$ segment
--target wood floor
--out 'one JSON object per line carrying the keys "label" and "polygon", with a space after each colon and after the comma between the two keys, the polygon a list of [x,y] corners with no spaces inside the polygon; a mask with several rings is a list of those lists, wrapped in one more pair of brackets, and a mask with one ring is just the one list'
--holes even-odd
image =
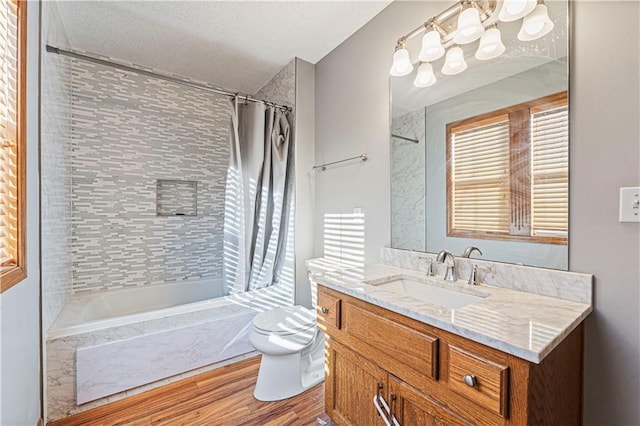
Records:
{"label": "wood floor", "polygon": [[324,385],[320,384],[300,395],[286,400],[266,403],[258,401],[253,397],[253,389],[257,376],[260,357],[254,357],[249,359],[205,373],[66,418],[48,423],[52,426],[92,425],[99,426],[132,425],[186,425],[190,426],[207,425],[223,425],[234,426],[247,425],[274,426],[297,425],[318,425],[317,420],[330,421],[324,412]]}

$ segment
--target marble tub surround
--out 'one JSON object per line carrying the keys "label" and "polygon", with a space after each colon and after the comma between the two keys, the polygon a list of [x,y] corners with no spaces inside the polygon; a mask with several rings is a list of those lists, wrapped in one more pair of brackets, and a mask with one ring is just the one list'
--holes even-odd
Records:
{"label": "marble tub surround", "polygon": [[[490,285],[469,286],[466,281],[448,282],[442,280],[438,268],[436,277],[428,277],[421,271],[380,264],[368,265],[358,268],[328,269],[321,259],[314,259],[307,262],[313,278],[318,284],[376,305],[455,334],[538,364],[572,331],[581,323],[592,310],[591,304],[556,298]],[[403,277],[441,287],[482,296],[479,300],[460,308],[452,309],[425,302],[369,284]]]}
{"label": "marble tub surround", "polygon": [[[213,301],[214,307],[207,307],[208,301],[193,304],[194,310],[144,321],[97,329],[82,333],[51,333],[46,342],[47,421],[55,420],[134,395],[244,358],[256,353],[248,341],[248,332],[252,319],[257,313],[277,306],[290,305],[293,299],[292,290],[289,286],[273,286],[251,292],[220,298]],[[134,345],[150,352],[123,356],[121,352]],[[127,372],[132,372],[131,377],[124,378]]]}
{"label": "marble tub surround", "polygon": [[[489,261],[482,259],[474,254],[472,258],[455,257],[458,280],[466,283],[469,278],[474,265],[478,265],[478,275],[480,283],[486,283],[492,286],[499,287],[587,304],[592,304],[593,282],[593,276],[588,274],[564,271],[528,266]],[[433,263],[433,269],[436,277],[443,277],[446,266],[435,262],[437,254],[395,249],[383,247],[380,253],[381,263],[388,265],[426,272],[429,258]]]}

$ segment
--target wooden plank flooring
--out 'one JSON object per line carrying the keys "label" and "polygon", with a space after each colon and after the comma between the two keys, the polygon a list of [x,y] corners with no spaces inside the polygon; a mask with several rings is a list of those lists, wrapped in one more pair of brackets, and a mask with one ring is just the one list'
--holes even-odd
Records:
{"label": "wooden plank flooring", "polygon": [[328,423],[329,419],[324,412],[324,384],[318,385],[300,395],[286,400],[266,403],[258,401],[253,397],[253,390],[257,376],[260,358],[258,356],[183,380],[59,420],[47,423],[51,426],[70,426],[83,425],[100,426],[133,425],[137,426],[148,425],[183,425],[187,426],[212,425],[238,426],[245,425],[275,426],[298,425],[316,425],[318,417]]}

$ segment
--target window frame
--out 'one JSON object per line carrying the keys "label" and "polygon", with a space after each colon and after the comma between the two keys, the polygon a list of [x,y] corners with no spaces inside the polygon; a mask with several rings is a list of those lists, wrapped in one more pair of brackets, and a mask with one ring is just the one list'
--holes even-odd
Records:
{"label": "window frame", "polygon": [[0,266],[0,294],[27,278],[26,255],[26,132],[26,86],[27,76],[26,72],[27,52],[27,2],[22,0],[9,0],[17,5],[17,26],[18,32],[17,39],[18,43],[17,50],[17,86],[18,92],[16,98],[16,169],[17,191],[17,238],[16,265]]}
{"label": "window frame", "polygon": [[[509,147],[510,181],[509,202],[511,219],[509,223],[514,224],[514,205],[519,205],[527,210],[529,226],[531,225],[531,187],[532,183],[531,164],[531,113],[564,105],[568,105],[568,92],[564,91],[518,104],[446,124],[446,197],[447,237],[455,237],[552,244],[557,245],[568,245],[568,236],[515,235],[511,233],[455,229],[453,222],[453,192],[454,188],[452,166],[453,156],[452,137],[455,133],[488,124],[498,121],[500,117],[509,116]],[[511,166],[519,164],[515,171]]]}

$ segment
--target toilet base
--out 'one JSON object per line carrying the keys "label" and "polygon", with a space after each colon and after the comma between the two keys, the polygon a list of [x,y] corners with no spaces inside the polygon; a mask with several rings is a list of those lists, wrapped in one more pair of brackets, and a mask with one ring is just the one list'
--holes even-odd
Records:
{"label": "toilet base", "polygon": [[285,355],[271,355],[263,354],[259,370],[258,377],[254,391],[254,397],[261,401],[275,401],[289,398],[299,394],[312,387],[324,381],[324,334],[320,332],[310,347],[301,352]]}

